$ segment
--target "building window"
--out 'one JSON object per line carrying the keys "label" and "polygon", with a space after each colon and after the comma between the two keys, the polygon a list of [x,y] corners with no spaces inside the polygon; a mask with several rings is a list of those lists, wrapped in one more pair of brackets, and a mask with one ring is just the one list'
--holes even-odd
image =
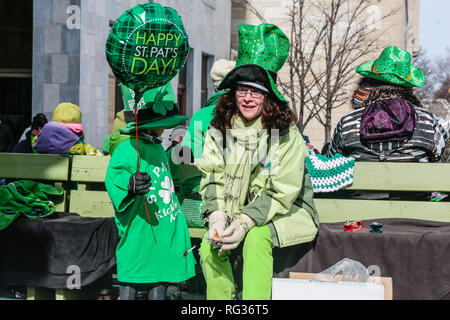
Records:
{"label": "building window", "polygon": [[5,69],[14,70],[13,72],[22,71],[21,73],[28,73],[31,78],[33,43],[33,10],[32,1],[22,0],[16,1],[2,1],[0,7],[0,34],[3,45],[0,51],[0,69],[4,72]]}
{"label": "building window", "polygon": [[177,100],[179,108],[179,111],[181,115],[185,115],[186,113],[186,75],[187,61],[186,64],[184,68],[179,71],[178,85]]}
{"label": "building window", "polygon": [[119,83],[116,78],[110,67],[109,69],[108,80],[108,132],[112,134],[113,123],[115,119],[116,113],[124,109],[123,101],[120,86],[119,88]]}
{"label": "building window", "polygon": [[193,87],[194,69],[194,48],[191,47],[189,54],[183,69],[179,69],[178,84],[178,102],[180,114],[185,115],[192,116],[192,108],[194,91]]}
{"label": "building window", "polygon": [[[113,73],[109,66],[108,81],[108,132],[112,134],[112,129],[116,114],[118,112],[124,109],[124,107],[121,90],[119,86],[119,82]],[[113,21],[110,21],[109,24],[110,31],[114,23]]]}
{"label": "building window", "polygon": [[18,0],[14,1],[1,1],[0,8],[0,37],[3,44],[0,54],[0,120],[6,123],[12,128],[15,140],[19,140],[25,129],[31,124],[32,116],[32,67],[33,45],[33,1],[23,0]]}
{"label": "building window", "polygon": [[206,103],[213,90],[212,89],[212,82],[210,78],[210,72],[209,72],[212,66],[212,64],[214,60],[214,56],[208,55],[204,53],[202,55],[202,60],[201,87],[201,107],[205,106]]}

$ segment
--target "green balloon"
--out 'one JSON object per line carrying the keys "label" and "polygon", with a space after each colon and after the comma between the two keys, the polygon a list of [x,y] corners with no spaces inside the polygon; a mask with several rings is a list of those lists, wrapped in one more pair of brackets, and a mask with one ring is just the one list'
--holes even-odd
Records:
{"label": "green balloon", "polygon": [[147,90],[165,85],[176,76],[179,70],[184,67],[190,49],[187,35],[181,19],[175,10],[169,7],[164,7],[157,3],[148,3],[138,5],[126,11],[117,19],[112,28],[106,44],[106,56],[109,64],[115,76],[129,88],[141,93]]}

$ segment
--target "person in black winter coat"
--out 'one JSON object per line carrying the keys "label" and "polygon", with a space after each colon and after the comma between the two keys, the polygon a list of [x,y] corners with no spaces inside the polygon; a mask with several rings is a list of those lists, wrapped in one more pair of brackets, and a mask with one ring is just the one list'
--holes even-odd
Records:
{"label": "person in black winter coat", "polygon": [[30,130],[26,132],[26,138],[17,143],[11,150],[12,153],[34,153],[32,146],[34,137],[37,137],[40,131],[48,121],[45,115],[41,113],[37,113],[33,118]]}

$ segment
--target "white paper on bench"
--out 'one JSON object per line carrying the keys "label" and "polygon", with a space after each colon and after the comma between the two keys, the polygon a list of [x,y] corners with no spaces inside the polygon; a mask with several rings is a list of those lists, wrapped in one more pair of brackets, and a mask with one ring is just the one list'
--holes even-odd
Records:
{"label": "white paper on bench", "polygon": [[297,279],[278,278],[273,278],[272,283],[272,300],[384,300],[384,285],[381,283],[359,282],[333,281],[324,281]]}

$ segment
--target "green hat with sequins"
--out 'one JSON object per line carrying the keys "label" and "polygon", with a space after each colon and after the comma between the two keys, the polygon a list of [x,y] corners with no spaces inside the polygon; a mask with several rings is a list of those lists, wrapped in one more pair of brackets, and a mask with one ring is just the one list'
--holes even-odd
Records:
{"label": "green hat with sequins", "polygon": [[266,88],[279,100],[287,103],[285,97],[281,94],[276,85],[277,73],[283,66],[289,53],[290,45],[288,38],[278,26],[271,24],[262,24],[257,26],[251,25],[243,24],[239,26],[239,43],[238,54],[235,68],[227,74],[217,89],[221,90],[234,87],[239,82],[249,82],[258,84]]}
{"label": "green hat with sequins", "polygon": [[395,46],[391,46],[385,48],[377,59],[374,61],[367,62],[359,66],[355,71],[365,77],[379,80],[397,85],[411,87],[420,87],[424,85],[425,79],[421,69],[412,65],[411,62],[411,54],[405,50]]}

